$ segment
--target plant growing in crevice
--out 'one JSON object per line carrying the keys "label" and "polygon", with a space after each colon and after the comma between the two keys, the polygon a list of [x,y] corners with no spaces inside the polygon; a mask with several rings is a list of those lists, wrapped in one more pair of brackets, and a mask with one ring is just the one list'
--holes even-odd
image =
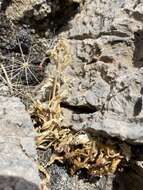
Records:
{"label": "plant growing in crevice", "polygon": [[[56,75],[51,85],[53,85],[52,92],[51,91],[52,96],[47,100],[47,104],[46,108],[41,102],[34,102],[32,111],[31,115],[36,129],[38,134],[37,139],[37,149],[47,150],[49,147],[53,151],[49,161],[44,166],[45,170],[49,166],[57,161],[68,166],[68,170],[71,175],[73,175],[81,169],[85,169],[92,175],[98,176],[116,172],[119,165],[126,157],[124,153],[124,148],[120,148],[117,141],[107,138],[99,136],[92,138],[85,133],[81,132],[76,132],[68,127],[62,127],[61,122],[63,118],[62,113],[61,103],[63,95],[60,90],[60,83],[63,71],[65,67],[63,67],[64,65],[68,66],[67,61],[70,65],[71,61],[70,51],[66,51],[67,49],[71,50],[68,46],[67,40],[63,39],[58,42],[51,54],[51,59],[53,59],[56,65],[57,71]],[[123,146],[130,150],[130,147],[124,142]]]}

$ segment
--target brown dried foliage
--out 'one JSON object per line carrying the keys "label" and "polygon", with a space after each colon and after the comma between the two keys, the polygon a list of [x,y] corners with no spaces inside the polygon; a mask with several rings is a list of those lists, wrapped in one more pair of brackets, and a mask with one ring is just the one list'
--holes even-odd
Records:
{"label": "brown dried foliage", "polygon": [[[101,175],[105,175],[109,173],[115,173],[120,163],[124,158],[121,149],[119,149],[118,144],[110,139],[105,138],[101,137],[91,138],[85,133],[74,132],[68,128],[63,128],[61,125],[62,117],[62,113],[60,103],[62,99],[62,95],[60,93],[60,84],[61,70],[62,66],[58,64],[63,64],[58,62],[60,56],[59,54],[60,52],[57,46],[53,55],[55,59],[55,64],[57,64],[57,70],[58,76],[57,74],[55,78],[53,84],[53,88],[52,95],[49,100],[47,108],[44,108],[43,104],[39,102],[34,103],[34,110],[32,114],[32,118],[34,118],[35,125],[38,133],[37,140],[37,147],[40,149],[45,149],[52,148],[53,152],[49,161],[45,167],[49,166],[56,161],[63,163],[68,163],[69,171],[71,175],[75,174],[79,170],[85,168],[90,174]],[[64,42],[60,41],[60,46]],[[63,48],[65,46],[65,42],[64,44]],[[64,59],[64,57],[61,58]]]}

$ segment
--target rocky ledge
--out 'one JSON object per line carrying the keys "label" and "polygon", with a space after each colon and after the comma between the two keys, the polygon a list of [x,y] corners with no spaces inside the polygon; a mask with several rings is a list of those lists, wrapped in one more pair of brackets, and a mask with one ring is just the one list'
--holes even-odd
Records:
{"label": "rocky ledge", "polygon": [[40,179],[38,171],[37,155],[36,151],[35,140],[35,135],[36,135],[34,131],[32,122],[28,113],[26,112],[25,107],[18,98],[12,97],[5,97],[1,96],[0,99],[0,156],[0,189],[2,190],[6,189],[25,190],[25,189],[30,190],[38,190],[40,187]]}
{"label": "rocky ledge", "polygon": [[[67,1],[63,0],[48,1],[44,0],[0,0],[0,60],[3,64],[8,75],[11,76],[8,69],[14,62],[14,68],[17,69],[16,63],[21,64],[24,55],[25,60],[30,60],[30,68],[33,74],[28,69],[28,74],[16,72],[14,75],[19,76],[18,81],[20,80],[24,88],[29,85],[33,89],[34,85],[34,99],[39,99],[46,104],[51,79],[55,77],[56,73],[54,64],[57,60],[62,64],[61,81],[60,88],[63,95],[61,102],[61,107],[63,116],[62,127],[68,127],[74,131],[83,132],[92,136],[100,135],[117,139],[121,142],[125,142],[131,147],[133,155],[127,166],[121,171],[114,176],[101,176],[96,182],[90,179],[87,181],[79,176],[69,176],[63,166],[52,165],[48,170],[51,177],[50,184],[50,188],[54,190],[66,189],[68,190],[77,189],[81,190],[86,189],[100,189],[136,190],[143,189],[142,179],[143,141],[143,17],[143,5],[142,1],[134,0],[70,0]],[[15,177],[17,170],[18,176],[35,183],[35,178],[38,186],[39,179],[33,155],[36,155],[33,140],[32,124],[29,117],[25,111],[23,105],[15,98],[0,97],[2,117],[0,140],[2,142],[1,161],[1,175],[8,175],[9,169],[12,168],[10,175]],[[40,161],[47,163],[49,150],[41,152],[42,158]],[[57,57],[54,61],[50,56],[48,52],[50,48],[55,50]],[[25,159],[28,163],[28,168],[25,167]],[[17,84],[16,76],[12,82]],[[4,75],[4,70],[0,73]],[[1,82],[5,82],[2,77]],[[30,174],[26,172],[35,172]]]}

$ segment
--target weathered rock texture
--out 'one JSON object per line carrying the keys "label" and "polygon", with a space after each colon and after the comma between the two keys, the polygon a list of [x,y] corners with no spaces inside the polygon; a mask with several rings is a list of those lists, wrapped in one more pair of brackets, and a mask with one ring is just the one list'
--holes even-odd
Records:
{"label": "weathered rock texture", "polygon": [[[59,38],[67,38],[72,56],[72,61],[70,65],[68,65],[62,74],[63,77],[62,92],[66,89],[67,93],[63,100],[61,105],[63,108],[63,126],[68,126],[78,131],[80,130],[84,130],[93,135],[97,133],[105,134],[125,140],[133,144],[143,142],[143,67],[143,53],[142,55],[143,48],[142,43],[143,39],[143,24],[142,15],[143,5],[141,1],[122,0],[114,1],[85,0],[80,2],[80,5],[77,12],[73,18],[71,18],[67,25],[60,28]],[[142,188],[142,173],[140,177],[139,171],[133,171],[129,169],[131,173],[130,177],[133,179],[135,177],[138,182],[133,186],[129,178],[127,177],[128,171],[120,174],[121,178],[121,181],[115,177],[116,185],[113,185],[112,180],[109,178],[109,185],[106,189],[130,189],[130,188],[134,189]],[[66,185],[62,179],[63,186],[67,188],[67,183]],[[51,65],[46,68],[51,71]],[[77,181],[76,184],[80,190],[80,186]],[[100,189],[105,189],[105,185],[104,187],[99,186]],[[55,189],[57,188],[52,184]],[[59,178],[57,178],[56,184]],[[106,180],[105,184],[108,184]]]}
{"label": "weathered rock texture", "polygon": [[38,20],[45,18],[50,12],[51,14],[51,9],[50,5],[47,4],[46,0],[38,0],[40,1],[34,0],[19,0],[21,1],[14,0],[10,6],[9,5],[7,9],[6,10],[6,15],[13,20],[18,20],[22,19],[25,15],[27,13],[29,13],[28,17],[32,16],[36,18]]}
{"label": "weathered rock texture", "polygon": [[33,126],[30,117],[26,111],[24,106],[18,98],[12,97],[10,98],[1,96],[0,99],[0,190],[8,189],[31,190],[37,190],[40,186],[40,180],[38,172],[37,161],[37,157],[35,143],[35,133],[33,130]]}
{"label": "weathered rock texture", "polygon": [[143,28],[142,13],[143,4],[138,1],[92,1],[88,0],[81,4],[80,12],[69,22],[70,28],[62,33],[62,35],[66,35],[69,40],[69,43],[72,50],[73,60],[71,65],[66,68],[63,75],[66,76],[66,81],[65,86],[68,90],[67,98],[63,101],[64,113],[66,108],[68,110],[68,120],[71,127],[77,130],[83,129],[87,130],[91,129],[107,133],[112,136],[120,137],[121,139],[136,142],[143,142],[143,108],[142,104],[143,86],[143,75],[142,46]]}
{"label": "weathered rock texture", "polygon": [[38,186],[25,180],[26,179],[16,177],[8,176],[0,176],[0,189],[3,190],[7,189],[10,190],[39,190]]}
{"label": "weathered rock texture", "polygon": [[[17,37],[21,44],[25,57],[29,57],[30,47],[33,46],[33,50],[31,54],[31,59],[36,56],[36,61],[32,61],[32,65],[41,63],[40,59],[43,60],[49,47],[49,38],[58,43],[58,38],[67,38],[72,57],[71,64],[68,65],[62,74],[62,91],[67,91],[61,104],[64,117],[63,126],[70,127],[78,131],[84,130],[93,135],[98,132],[104,135],[107,134],[127,141],[133,144],[143,142],[143,17],[143,5],[142,1],[136,0],[70,0],[67,1],[63,0],[48,1],[44,0],[19,1],[15,0],[10,1],[2,0],[0,4],[2,15],[0,19],[0,42],[1,60],[7,64],[7,57],[16,57],[19,61],[21,55],[18,46]],[[105,185],[111,190],[112,188],[112,180],[108,180],[104,183],[99,183],[99,187],[81,181],[76,178],[70,178],[67,174],[63,174],[64,170],[58,167],[53,167],[50,172],[53,177],[51,180],[51,188],[56,189],[73,189],[70,184],[75,184],[74,187],[80,190],[87,189],[106,189]],[[142,182],[142,175],[133,170],[130,175],[140,182],[133,185],[127,185],[132,184],[127,176],[129,171],[122,173],[120,178],[124,185],[121,185],[120,180],[115,179],[116,183],[113,189],[116,189],[119,185],[121,190],[134,189],[136,190],[143,187]],[[46,80],[54,70],[52,65],[48,59],[46,66]],[[36,70],[35,74],[39,74],[38,70]]]}

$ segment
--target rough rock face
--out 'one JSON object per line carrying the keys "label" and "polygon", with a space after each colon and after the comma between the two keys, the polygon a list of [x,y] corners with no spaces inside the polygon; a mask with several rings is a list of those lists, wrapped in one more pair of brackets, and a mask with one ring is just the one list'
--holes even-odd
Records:
{"label": "rough rock face", "polygon": [[[51,187],[52,185],[53,190],[63,190],[65,189],[70,190],[74,190],[74,189],[78,190],[82,190],[84,187],[84,190],[98,190],[102,189],[107,190],[112,188],[112,183],[110,184],[108,184],[109,180],[108,179],[104,177],[100,179],[97,183],[96,185],[95,183],[95,179],[93,180],[94,182],[92,183],[90,183],[90,178],[89,181],[85,181],[82,179],[78,179],[78,177],[77,176],[71,177],[68,176],[68,174],[66,174],[64,169],[56,166],[52,166],[54,167],[51,167],[50,175],[52,176],[51,183]],[[58,179],[57,177],[58,175]],[[62,187],[61,185],[62,183]],[[109,178],[110,180],[110,177]],[[92,179],[91,180],[92,182]]]}
{"label": "rough rock face", "polygon": [[25,13],[29,12],[29,17],[32,16],[33,16],[38,20],[45,18],[50,12],[51,14],[51,9],[50,4],[48,7],[48,3],[47,5],[46,0],[41,0],[37,1],[33,0],[19,0],[21,1],[14,0],[10,6],[9,5],[7,9],[6,10],[6,15],[12,19],[14,20],[18,20],[22,19],[25,15]]}
{"label": "rough rock face", "polygon": [[25,180],[26,179],[16,177],[8,176],[0,176],[0,189],[3,190],[7,189],[14,190],[26,190],[24,189],[29,190],[39,190],[38,186]]}
{"label": "rough rock face", "polygon": [[25,108],[18,98],[12,97],[10,98],[1,96],[0,99],[1,104],[0,107],[0,164],[0,189],[13,189],[26,190],[24,189],[31,190],[38,190],[40,185],[40,179],[38,174],[37,163],[37,155],[35,147],[35,143],[34,139],[35,137],[35,133],[33,130],[33,126],[30,118],[28,114],[25,110]]}
{"label": "rough rock face", "polygon": [[[19,60],[21,56],[16,39],[18,38],[22,46],[25,57],[29,57],[30,47],[33,46],[31,57],[37,59],[31,64],[38,64],[47,56],[45,52],[49,49],[49,37],[56,43],[61,38],[66,38],[68,42],[72,57],[71,64],[68,65],[62,74],[63,79],[61,88],[64,92],[65,88],[67,92],[61,103],[64,118],[63,122],[63,126],[70,127],[78,131],[83,130],[94,135],[97,132],[120,138],[127,141],[132,144],[143,142],[143,67],[143,5],[142,1],[134,0],[70,0],[66,1],[58,0],[52,1],[40,0],[36,1],[14,0],[8,1],[4,0],[0,2],[0,7],[3,12],[0,21],[0,55],[0,59],[6,63],[5,58],[15,56]],[[50,169],[51,179],[51,187],[53,190],[62,189],[77,189],[81,190],[86,189],[110,189],[117,190],[115,189],[125,190],[132,189],[136,190],[142,187],[142,173],[139,168],[135,170],[130,169],[116,176],[112,184],[113,176],[105,178],[101,178],[97,184],[86,183],[76,177],[69,177],[62,168],[56,166]],[[46,80],[50,76],[48,75],[55,71],[49,61],[46,65]],[[133,184],[132,180],[138,182]],[[37,69],[35,73],[40,73]],[[129,173],[131,177],[127,177]]]}
{"label": "rough rock face", "polygon": [[142,129],[143,121],[143,108],[142,104],[143,86],[143,72],[142,49],[143,23],[141,17],[143,4],[136,1],[92,1],[88,0],[81,4],[81,10],[70,22],[70,28],[63,33],[68,37],[70,46],[72,50],[73,60],[72,64],[66,68],[63,75],[66,76],[66,81],[65,88],[68,88],[67,98],[63,101],[64,112],[65,112],[65,108],[68,109],[68,116],[66,121],[66,112],[65,115],[65,122],[69,119],[70,126],[77,130],[82,129],[93,129],[105,132],[112,136],[116,136],[133,142],[143,142],[143,133]]}
{"label": "rough rock face", "polygon": [[[80,130],[84,130],[91,134],[101,133],[122,139],[133,144],[143,142],[143,67],[142,53],[143,49],[142,43],[143,39],[143,24],[142,15],[143,5],[141,1],[122,0],[114,1],[85,0],[80,2],[79,12],[68,22],[68,27],[63,26],[60,30],[61,32],[58,37],[63,37],[68,39],[69,46],[71,51],[73,61],[67,67],[62,74],[63,78],[62,91],[66,89],[67,93],[63,100],[61,105],[63,108],[63,126],[68,126],[78,131]],[[142,188],[142,175],[139,171],[143,169],[139,168],[135,171],[131,168],[124,172],[116,176],[114,180],[108,177],[105,183],[108,189],[134,189],[134,190]],[[61,184],[68,189],[69,185],[66,184],[72,179],[65,180],[66,173],[63,178],[60,177]],[[62,171],[54,168],[53,171],[60,176],[61,176]],[[59,177],[52,184],[53,189],[56,189],[55,184],[58,184]],[[138,182],[133,185],[130,179],[134,179],[134,176]],[[74,179],[78,187],[80,189],[79,181]],[[99,186],[99,189],[106,189],[105,186]],[[50,69],[51,66],[47,66],[47,70]],[[128,172],[130,172],[130,178],[128,178]],[[102,180],[101,184],[104,184]]]}

